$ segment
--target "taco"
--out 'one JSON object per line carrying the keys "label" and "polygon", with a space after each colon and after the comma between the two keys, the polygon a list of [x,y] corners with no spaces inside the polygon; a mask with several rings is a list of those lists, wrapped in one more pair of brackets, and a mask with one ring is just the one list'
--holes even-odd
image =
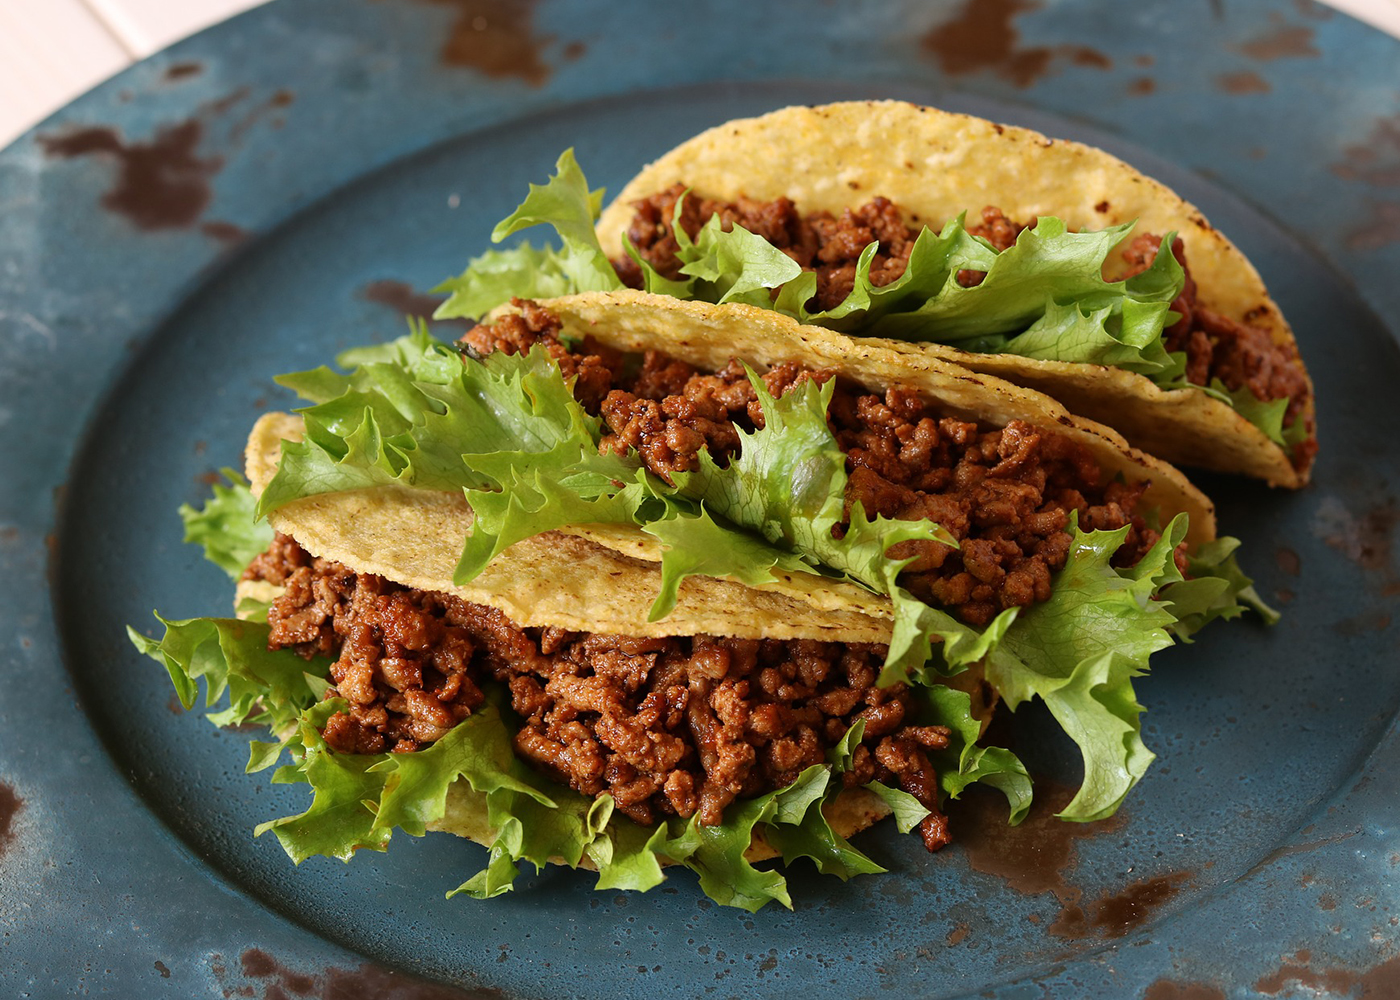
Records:
{"label": "taco", "polygon": [[[668,152],[630,181],[597,221],[598,244],[586,246],[578,200],[524,206],[497,229],[497,237],[537,222],[554,223],[565,236],[561,269],[547,256],[503,271],[497,258],[443,287],[458,293],[442,314],[459,314],[494,283],[498,300],[550,281],[552,293],[617,287],[611,281],[676,296],[772,307],[802,320],[851,333],[917,341],[940,358],[1050,394],[1076,413],[1112,426],[1136,446],[1171,462],[1258,477],[1277,487],[1306,484],[1316,449],[1314,399],[1292,332],[1250,261],[1189,202],[1104,151],[1023,129],[900,102],[853,102],[811,108],[796,107],[715,127]],[[559,193],[576,167],[569,158],[547,190]]]}
{"label": "taco", "polygon": [[308,812],[267,824],[294,858],[385,848],[392,830],[449,829],[489,844],[490,862],[461,890],[487,896],[510,888],[520,860],[594,865],[602,888],[655,886],[667,861],[692,867],[713,899],[750,908],[789,898],[781,874],[752,867],[757,857],[808,858],[840,877],[879,869],[844,838],[890,810],[932,850],[948,840],[939,801],[980,779],[1006,793],[1014,821],[1030,806],[1027,770],[1008,750],[977,745],[990,704],[1042,698],[1084,754],[1085,784],[1062,815],[1084,821],[1110,814],[1149,764],[1131,684],[1151,653],[1255,601],[1205,498],[1175,470],[1040,394],[958,368],[905,343],[850,338],[767,311],[617,291],[510,305],[448,347],[418,328],[409,338],[341,356],[350,374],[321,369],[278,379],[313,403],[297,417],[265,416],[248,443],[249,493],[227,492],[225,508],[192,516],[207,547],[226,523],[251,524],[254,505],[270,522],[259,539],[213,546],[266,622],[170,622],[164,640],[132,639],[165,664],[187,704],[205,674],[211,700],[229,688],[231,707],[218,721],[263,720],[286,734],[279,744],[255,744],[255,767],[293,754],[277,780],[309,782],[316,795]]}

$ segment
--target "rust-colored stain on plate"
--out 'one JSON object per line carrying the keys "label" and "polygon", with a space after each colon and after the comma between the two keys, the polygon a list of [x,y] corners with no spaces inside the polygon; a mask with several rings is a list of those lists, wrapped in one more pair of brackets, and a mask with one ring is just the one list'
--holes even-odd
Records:
{"label": "rust-colored stain on plate", "polygon": [[1051,892],[1061,904],[1061,915],[1057,925],[1078,911],[1082,920],[1082,889],[1066,880],[1077,864],[1074,848],[1078,839],[1118,831],[1126,822],[1122,810],[1112,818],[1092,824],[1069,823],[1056,818],[1054,814],[1067,806],[1075,791],[1065,786],[1038,787],[1033,805],[1025,820],[1015,827],[1007,825],[1005,799],[977,788],[970,788],[957,803],[950,803],[949,816],[955,843],[960,845],[972,870],[1001,877],[1013,890],[1028,896]]}
{"label": "rust-colored stain on plate", "polygon": [[231,245],[239,244],[249,235],[247,231],[241,227],[222,220],[210,220],[200,224],[200,231],[205,235],[220,242]]}
{"label": "rust-colored stain on plate", "polygon": [[196,61],[172,63],[164,72],[163,76],[166,81],[176,81],[189,79],[200,75],[203,71],[203,64]]}
{"label": "rust-colored stain on plate", "polygon": [[[211,123],[246,100],[251,88],[243,87],[204,105],[189,119],[156,129],[154,136],[147,141],[128,140],[116,126],[92,125],[36,137],[41,149],[51,158],[69,159],[92,156],[115,162],[115,180],[99,201],[103,208],[124,217],[144,232],[188,228],[197,224],[213,198],[212,180],[226,164],[224,155],[199,153]],[[278,90],[265,101],[247,108],[245,114],[229,126],[225,138],[228,145],[235,146],[266,113],[287,108],[295,98],[289,90]],[[206,235],[225,242],[240,240],[243,232],[228,222],[212,221],[205,228]]]}
{"label": "rust-colored stain on plate", "polygon": [[1377,186],[1400,186],[1400,115],[1377,118],[1365,141],[1344,147],[1342,159],[1329,167],[1336,176]]}
{"label": "rust-colored stain on plate", "polygon": [[1262,61],[1272,61],[1283,58],[1316,57],[1322,55],[1314,44],[1314,29],[1306,26],[1297,26],[1280,23],[1274,28],[1238,46],[1238,51],[1252,58]]}
{"label": "rust-colored stain on plate", "polygon": [[1352,637],[1365,634],[1370,631],[1383,631],[1389,628],[1392,623],[1392,616],[1383,612],[1373,611],[1349,617],[1333,623],[1332,627],[1334,631],[1343,636]]}
{"label": "rust-colored stain on plate", "polygon": [[[225,997],[245,996],[281,1000],[294,996],[323,1000],[504,1000],[505,994],[490,988],[464,989],[430,982],[369,964],[353,969],[330,967],[312,974],[291,968],[264,950],[250,947],[240,954],[238,976],[231,975],[221,956],[212,955],[210,968]],[[238,979],[242,979],[242,985],[233,984]]]}
{"label": "rust-colored stain on plate", "polygon": [[1349,249],[1363,252],[1377,250],[1400,241],[1400,203],[1385,201],[1372,201],[1369,206],[1365,222],[1348,231],[1345,238],[1346,245]]}
{"label": "rust-colored stain on plate", "polygon": [[0,857],[4,856],[12,846],[16,837],[14,829],[14,820],[24,806],[24,801],[9,784],[0,781]]}
{"label": "rust-colored stain on plate", "polygon": [[964,798],[950,805],[949,813],[954,837],[974,870],[1000,877],[1015,891],[1028,895],[1051,892],[1060,904],[1060,913],[1047,929],[1056,936],[1073,939],[1089,937],[1118,938],[1143,925],[1157,908],[1171,899],[1192,879],[1189,873],[1176,872],[1139,880],[1086,905],[1082,889],[1067,879],[1076,867],[1075,843],[1080,839],[1119,831],[1126,821],[1122,810],[1110,819],[1091,824],[1068,823],[1054,816],[1070,802],[1075,790],[1064,786],[1054,785],[1038,790],[1032,809],[1020,826],[1006,826],[1006,808],[999,798],[977,789],[969,789]]}
{"label": "rust-colored stain on plate", "polygon": [[[543,85],[550,77],[552,69],[543,54],[555,38],[536,34],[534,23],[536,0],[417,0],[417,2],[453,8],[455,18],[440,51],[440,61],[447,66],[471,68],[492,79],[516,78],[536,87]],[[577,47],[565,50],[565,58],[575,58],[583,51]]]}
{"label": "rust-colored stain on plate", "polygon": [[1057,57],[1064,57],[1074,64],[1104,70],[1113,67],[1112,59],[1095,49],[1080,45],[1022,46],[1014,21],[1018,16],[1042,8],[1041,0],[967,0],[954,17],[928,31],[921,40],[924,50],[934,56],[945,73],[954,76],[989,70],[1023,88],[1028,87],[1049,73]]}
{"label": "rust-colored stain on plate", "polygon": [[1330,996],[1353,996],[1361,1000],[1390,1000],[1400,996],[1400,955],[1394,956],[1361,974],[1343,967],[1313,968],[1311,951],[1304,949],[1284,958],[1278,970],[1262,977],[1254,983],[1254,990],[1267,996],[1294,995],[1300,986],[1312,994],[1319,993]]}
{"label": "rust-colored stain on plate", "polygon": [[1176,872],[1153,877],[1130,884],[1119,892],[1105,897],[1093,904],[1093,919],[1088,919],[1079,907],[1068,908],[1050,928],[1051,932],[1067,937],[1101,936],[1107,938],[1119,938],[1143,925],[1157,908],[1174,898],[1191,877],[1188,873]]}
{"label": "rust-colored stain on plate", "polygon": [[1181,982],[1164,979],[1160,979],[1151,985],[1143,995],[1142,1000],[1226,1000],[1226,994],[1218,987],[1202,983]]}
{"label": "rust-colored stain on plate", "polygon": [[1214,79],[1218,89],[1225,93],[1234,95],[1257,94],[1262,94],[1271,92],[1271,86],[1267,80],[1257,73],[1252,71],[1237,72],[1221,74]]}
{"label": "rust-colored stain on plate", "polygon": [[114,159],[118,167],[114,185],[101,197],[102,207],[124,216],[142,230],[182,228],[195,224],[212,199],[211,178],[222,168],[224,160],[218,156],[199,157],[197,150],[204,133],[204,124],[196,118],[160,129],[149,142],[127,142],[115,127],[94,126],[58,135],[40,136],[38,140],[47,156],[69,158],[97,155]]}
{"label": "rust-colored stain on plate", "polygon": [[436,309],[445,301],[444,297],[419,291],[410,284],[399,280],[385,279],[368,283],[361,289],[360,296],[365,300],[388,307],[403,315],[431,319]]}
{"label": "rust-colored stain on plate", "polygon": [[1320,506],[1316,518],[1316,532],[1328,546],[1340,552],[1365,570],[1382,571],[1391,568],[1393,536],[1396,527],[1400,522],[1400,506],[1393,497],[1373,506],[1359,514],[1355,514],[1334,498],[1326,498]]}

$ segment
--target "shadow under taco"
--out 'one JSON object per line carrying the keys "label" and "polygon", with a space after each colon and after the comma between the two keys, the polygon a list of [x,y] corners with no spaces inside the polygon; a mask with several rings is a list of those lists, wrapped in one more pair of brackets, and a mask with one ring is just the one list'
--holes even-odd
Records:
{"label": "shadow under taco", "polygon": [[255,426],[246,457],[251,490],[227,490],[189,523],[208,551],[239,577],[246,620],[168,621],[164,640],[132,639],[166,666],[187,705],[204,675],[211,705],[227,688],[231,705],[216,722],[263,721],[283,739],[253,746],[252,770],[291,756],[276,780],[308,782],[315,794],[308,812],[266,824],[294,858],[386,848],[392,832],[456,831],[490,846],[488,865],[460,889],[484,897],[510,889],[522,860],[597,867],[600,888],[651,888],[667,862],[690,866],[718,902],[754,909],[773,899],[792,905],[782,874],[750,862],[804,857],[839,878],[881,869],[844,838],[890,811],[932,850],[948,840],[939,802],[980,780],[1005,792],[1013,822],[1030,806],[1027,770],[1008,750],[977,745],[991,703],[1043,700],[1084,756],[1085,783],[1061,816],[1087,821],[1111,814],[1150,763],[1132,685],[1154,651],[1257,602],[1203,496],[1177,471],[1037,392],[968,371],[905,343],[849,337],[774,313],[623,291],[514,302],[449,346],[425,332],[341,356],[344,373],[323,368],[278,379],[311,403],[298,417],[267,415]]}

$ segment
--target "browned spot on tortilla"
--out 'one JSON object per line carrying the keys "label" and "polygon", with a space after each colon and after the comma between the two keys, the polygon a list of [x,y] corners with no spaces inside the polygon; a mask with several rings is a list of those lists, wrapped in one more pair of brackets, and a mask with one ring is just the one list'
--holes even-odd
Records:
{"label": "browned spot on tortilla", "polygon": [[1343,158],[1329,167],[1333,173],[1342,178],[1379,186],[1400,186],[1400,114],[1378,118],[1364,141],[1347,146],[1343,150]]}
{"label": "browned spot on tortilla", "polygon": [[1296,594],[1291,588],[1278,588],[1274,593],[1276,599],[1283,604],[1288,604],[1293,602],[1296,598]]}
{"label": "browned spot on tortilla", "polygon": [[1319,508],[1315,530],[1328,546],[1344,554],[1362,568],[1375,571],[1388,569],[1391,565],[1393,533],[1396,525],[1400,523],[1400,506],[1394,498],[1389,498],[1356,516],[1338,501],[1329,499]]}
{"label": "browned spot on tortilla", "polygon": [[0,857],[4,856],[13,844],[15,840],[14,822],[15,818],[24,806],[24,800],[19,797],[12,786],[0,781]]}
{"label": "browned spot on tortilla", "polygon": [[143,231],[186,227],[196,222],[211,200],[210,179],[224,166],[221,156],[200,157],[196,153],[205,127],[197,118],[159,130],[150,142],[126,142],[118,130],[104,126],[87,127],[58,135],[39,136],[39,141],[47,156],[70,158],[95,155],[115,160],[118,172],[115,184],[101,198],[102,207],[122,215]]}
{"label": "browned spot on tortilla", "polygon": [[1284,24],[1240,45],[1238,50],[1247,56],[1263,61],[1271,61],[1282,58],[1295,57],[1315,57],[1321,54],[1313,43],[1315,29],[1305,26],[1291,26]]}
{"label": "browned spot on tortilla", "polygon": [[1400,241],[1400,203],[1371,201],[1369,205],[1365,222],[1348,232],[1345,241],[1348,248],[1357,251],[1373,251]]}
{"label": "browned spot on tortilla", "polygon": [[1329,893],[1323,893],[1319,899],[1319,909],[1326,911],[1331,911],[1337,908],[1338,902],[1335,896]]}
{"label": "browned spot on tortilla", "polygon": [[17,542],[21,534],[18,526],[14,525],[7,525],[0,529],[0,543],[8,545]]}
{"label": "browned spot on tortilla", "polygon": [[204,455],[207,450],[208,445],[206,441],[202,440],[195,440],[193,447],[193,451],[196,456]]}
{"label": "browned spot on tortilla", "polygon": [[969,925],[960,922],[956,924],[953,930],[949,932],[946,939],[948,946],[953,947],[961,943],[968,935],[970,931]]}
{"label": "browned spot on tortilla", "polygon": [[1280,546],[1276,549],[1275,558],[1277,567],[1283,572],[1292,576],[1298,576],[1301,569],[1301,559],[1296,551],[1286,546]]}
{"label": "browned spot on tortilla", "polygon": [[1255,72],[1251,71],[1238,72],[1222,74],[1216,77],[1215,81],[1218,88],[1225,93],[1238,95],[1270,92],[1271,87],[1267,80]]}
{"label": "browned spot on tortilla", "polygon": [[[1310,951],[1300,950],[1290,957],[1285,957],[1277,971],[1261,978],[1253,984],[1256,992],[1273,997],[1282,993],[1297,993],[1297,986],[1329,995],[1354,995],[1363,1000],[1387,1000],[1400,994],[1400,956],[1393,956],[1363,973],[1340,967],[1318,969],[1312,968]],[[1360,993],[1352,993],[1359,985]]]}
{"label": "browned spot on tortilla", "polygon": [[173,81],[187,79],[201,74],[204,68],[202,63],[195,61],[172,63],[165,71],[163,75],[166,80]]}
{"label": "browned spot on tortilla", "polygon": [[1132,96],[1146,96],[1155,92],[1156,86],[1155,80],[1151,77],[1143,76],[1134,79],[1127,85],[1127,93]]}
{"label": "browned spot on tortilla", "polygon": [[548,80],[552,70],[543,57],[544,50],[553,40],[553,36],[538,36],[534,29],[535,0],[418,0],[424,3],[448,7],[455,11],[455,18],[439,54],[440,61],[448,66],[471,68],[492,79],[517,78],[533,86],[540,86]]}
{"label": "browned spot on tortilla", "polygon": [[562,58],[567,61],[573,61],[583,56],[587,50],[586,43],[576,40],[568,43],[562,50]]}
{"label": "browned spot on tortilla", "polygon": [[369,282],[361,289],[360,296],[367,301],[387,306],[404,315],[431,319],[435,310],[446,300],[442,297],[418,291],[411,285],[402,281],[386,279]]}
{"label": "browned spot on tortilla", "polygon": [[1185,983],[1164,979],[1160,979],[1151,985],[1144,994],[1142,1000],[1226,1000],[1226,995],[1219,987],[1201,983]]}
{"label": "browned spot on tortilla", "polygon": [[196,481],[204,485],[217,485],[221,483],[223,478],[218,471],[209,470],[196,476]]}
{"label": "browned spot on tortilla", "polygon": [[162,962],[158,960],[154,962],[154,967],[161,977],[167,979],[171,977],[171,970]]}
{"label": "browned spot on tortilla", "polygon": [[1145,68],[1152,67],[1155,63],[1155,57],[1151,54],[1141,54],[1133,57],[1133,64],[1139,67]]}
{"label": "browned spot on tortilla", "polygon": [[183,705],[177,696],[172,694],[168,700],[166,705],[167,709],[171,714],[180,715],[184,714],[185,710]]}
{"label": "browned spot on tortilla", "polygon": [[922,38],[922,48],[935,57],[945,73],[954,76],[989,70],[1020,87],[1028,87],[1048,73],[1056,56],[1066,57],[1074,64],[1104,70],[1113,67],[1112,58],[1087,46],[1021,46],[1019,32],[1012,22],[1020,15],[1041,8],[1042,0],[967,0],[953,18],[931,29]]}
{"label": "browned spot on tortilla", "polygon": [[221,220],[210,220],[201,224],[200,230],[204,235],[224,243],[232,245],[243,241],[248,235],[247,231],[237,225]]}

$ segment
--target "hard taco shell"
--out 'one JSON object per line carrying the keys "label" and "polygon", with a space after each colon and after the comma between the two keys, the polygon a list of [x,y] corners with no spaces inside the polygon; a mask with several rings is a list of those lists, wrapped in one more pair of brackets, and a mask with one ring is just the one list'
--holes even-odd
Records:
{"label": "hard taco shell", "polygon": [[[1296,346],[1293,333],[1249,260],[1188,201],[1105,151],[1021,128],[902,102],[874,101],[787,108],[759,117],[728,122],[688,140],[643,169],[604,211],[596,227],[603,249],[612,258],[620,257],[633,203],[681,181],[698,196],[729,200],[790,198],[802,212],[841,212],[881,195],[900,205],[913,223],[936,227],[963,212],[994,204],[1015,220],[1053,214],[1073,229],[1097,229],[1137,219],[1136,232],[1181,234],[1202,305],[1228,318],[1267,330],[1276,343]],[[1177,463],[1254,476],[1276,486],[1299,487],[1308,481],[1309,468],[1295,469],[1282,449],[1226,404],[1193,389],[1163,391],[1147,378],[1119,368],[962,351],[945,345],[920,345],[931,355],[1053,395],[1074,412],[1112,426],[1139,448]],[[1299,419],[1313,418],[1312,395]]]}
{"label": "hard taco shell", "polygon": [[[682,583],[675,611],[658,623],[646,620],[660,581],[660,543],[638,529],[614,525],[580,525],[519,541],[467,585],[453,584],[453,573],[473,515],[462,495],[390,487],[314,495],[288,503],[267,515],[270,524],[314,554],[410,587],[454,594],[468,601],[498,608],[519,625],[632,635],[717,635],[884,643],[890,640],[892,613],[888,600],[858,587],[803,573],[785,573],[774,583],[754,588],[723,579],[692,577]],[[719,369],[734,355],[761,370],[786,360],[831,370],[875,392],[897,385],[916,390],[948,414],[999,426],[1015,418],[1062,433],[1088,448],[1107,473],[1152,481],[1143,501],[1170,514],[1189,512],[1192,543],[1208,542],[1215,534],[1213,507],[1174,467],[1131,449],[1114,430],[1069,414],[1060,404],[1041,394],[966,370],[909,344],[871,339],[855,340],[822,328],[803,326],[780,314],[747,306],[723,307],[632,292],[573,295],[544,303],[562,322],[565,335],[588,336],[625,352],[662,351],[701,368]],[[282,440],[301,440],[301,418],[272,412],[256,422],[246,447],[246,474],[255,495],[261,493],[276,471]],[[489,844],[492,836],[481,797],[460,781],[450,789],[446,813],[430,827]],[[836,799],[827,814],[835,831],[847,837],[889,813],[880,798],[857,788]],[[986,724],[995,701],[982,684],[980,667],[949,681],[972,696],[974,714]],[[776,852],[756,835],[749,860],[773,857]],[[240,596],[257,587],[263,600],[275,595],[264,585],[244,584]]]}

